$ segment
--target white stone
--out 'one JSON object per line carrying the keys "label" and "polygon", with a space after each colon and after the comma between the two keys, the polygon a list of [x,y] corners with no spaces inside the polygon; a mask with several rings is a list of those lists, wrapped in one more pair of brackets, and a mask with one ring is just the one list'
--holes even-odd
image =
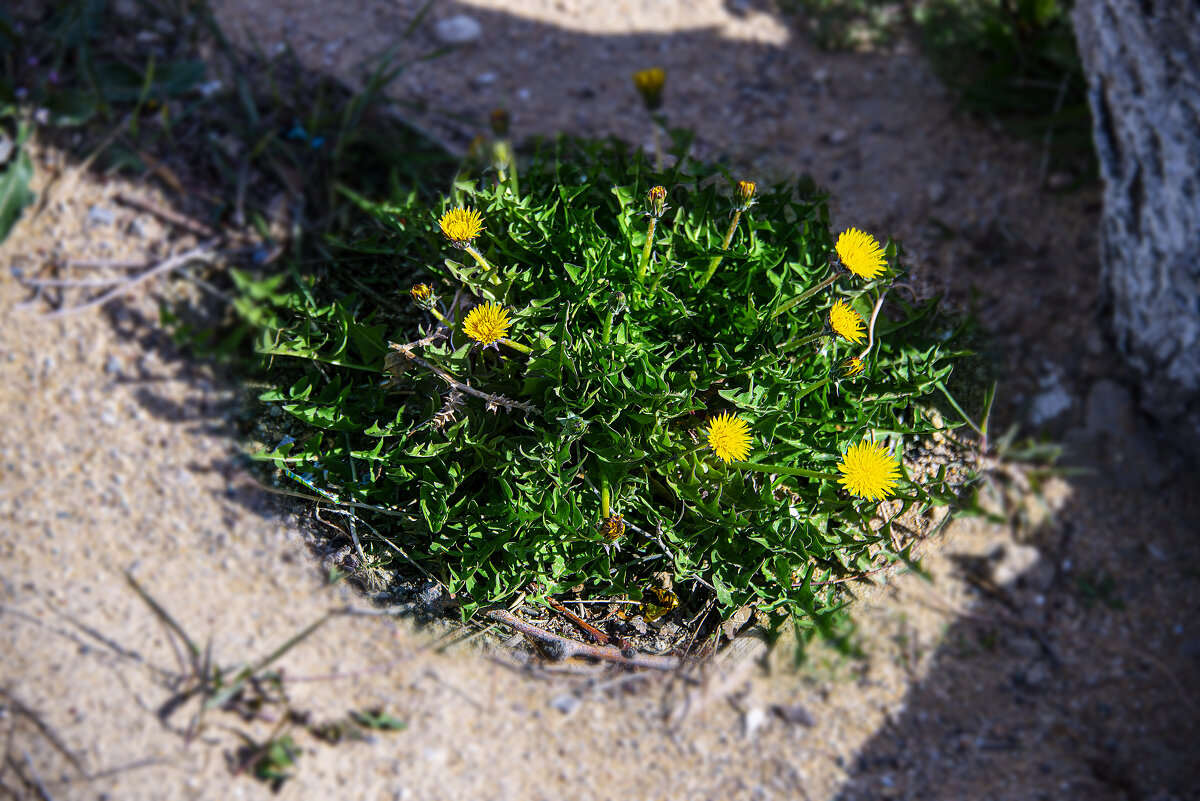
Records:
{"label": "white stone", "polygon": [[473,41],[482,35],[482,25],[475,19],[466,15],[456,15],[438,21],[435,25],[434,34],[443,44],[463,44]]}

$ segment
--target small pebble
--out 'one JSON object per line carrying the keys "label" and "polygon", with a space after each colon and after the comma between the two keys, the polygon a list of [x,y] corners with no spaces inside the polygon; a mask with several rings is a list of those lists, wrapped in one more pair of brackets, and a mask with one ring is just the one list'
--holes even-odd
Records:
{"label": "small pebble", "polygon": [[743,733],[744,737],[749,738],[754,736],[767,720],[767,712],[761,707],[755,706],[747,710],[743,718]]}
{"label": "small pebble", "polygon": [[569,715],[575,711],[581,703],[581,700],[575,695],[571,693],[563,693],[556,696],[549,702],[550,706],[565,715]]}
{"label": "small pebble", "polygon": [[89,224],[96,225],[110,225],[115,221],[115,216],[112,210],[102,206],[94,205],[89,208],[87,217]]}
{"label": "small pebble", "polygon": [[815,720],[805,707],[797,704],[792,705],[775,705],[771,709],[776,715],[789,724],[811,727],[815,724]]}
{"label": "small pebble", "polygon": [[434,35],[444,44],[464,44],[479,38],[482,34],[482,25],[473,18],[466,15],[456,15],[438,21],[435,25]]}

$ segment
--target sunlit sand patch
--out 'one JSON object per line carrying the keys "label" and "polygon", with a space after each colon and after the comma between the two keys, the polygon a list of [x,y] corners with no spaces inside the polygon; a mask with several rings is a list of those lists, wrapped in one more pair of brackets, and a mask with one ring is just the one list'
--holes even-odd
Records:
{"label": "sunlit sand patch", "polygon": [[726,39],[776,45],[786,44],[790,37],[787,27],[774,15],[750,8],[740,15],[732,12],[723,0],[615,0],[611,2],[597,3],[586,0],[460,0],[460,5],[500,12],[579,32],[594,34],[670,33],[714,28]]}

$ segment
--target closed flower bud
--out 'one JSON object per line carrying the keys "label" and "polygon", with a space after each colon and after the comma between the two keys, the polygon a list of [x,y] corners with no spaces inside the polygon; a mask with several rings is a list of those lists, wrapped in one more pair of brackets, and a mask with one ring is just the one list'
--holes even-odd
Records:
{"label": "closed flower bud", "polygon": [[510,118],[509,112],[502,108],[498,108],[491,111],[489,115],[489,124],[494,135],[498,137],[505,137],[509,134]]}
{"label": "closed flower bud", "polygon": [[662,186],[654,186],[647,193],[647,200],[650,207],[650,214],[656,218],[661,218],[667,208],[666,201],[667,190]]}
{"label": "closed flower bud", "polygon": [[661,68],[656,67],[637,71],[633,77],[635,86],[640,94],[646,107],[650,111],[656,111],[662,105],[662,93],[665,82],[665,71]]}
{"label": "closed flower bud", "polygon": [[425,310],[431,308],[435,300],[432,284],[422,283],[413,286],[410,290],[410,295],[414,303]]}
{"label": "closed flower bud", "polygon": [[736,186],[735,197],[735,209],[743,212],[747,210],[753,205],[756,192],[756,183],[753,181],[738,181]]}

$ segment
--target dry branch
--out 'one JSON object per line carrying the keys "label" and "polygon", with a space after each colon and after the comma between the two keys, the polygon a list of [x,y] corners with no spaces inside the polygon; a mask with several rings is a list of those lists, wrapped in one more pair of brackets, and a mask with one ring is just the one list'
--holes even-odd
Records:
{"label": "dry branch", "polygon": [[551,633],[521,620],[506,610],[491,610],[485,613],[486,617],[501,623],[537,641],[551,658],[558,661],[574,657],[583,657],[606,661],[630,667],[670,671],[677,669],[680,664],[679,658],[659,655],[644,655],[611,647],[586,645]]}

